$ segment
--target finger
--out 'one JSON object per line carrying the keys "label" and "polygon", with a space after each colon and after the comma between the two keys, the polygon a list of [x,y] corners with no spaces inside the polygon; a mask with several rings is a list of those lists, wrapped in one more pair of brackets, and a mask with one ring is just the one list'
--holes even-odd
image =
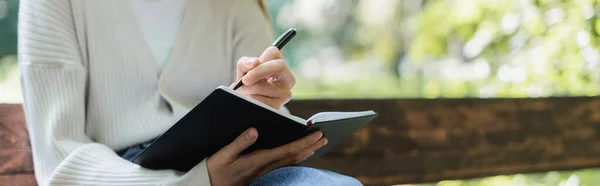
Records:
{"label": "finger", "polygon": [[266,49],[265,49],[259,58],[261,62],[265,62],[277,59],[282,59],[282,55],[279,49],[276,48],[278,47],[271,46]]}
{"label": "finger", "polygon": [[274,162],[294,156],[301,152],[306,148],[318,141],[323,135],[321,131],[316,131],[302,138],[281,146],[271,149],[261,150],[253,152],[245,156],[242,156],[245,162],[252,162],[253,167],[258,167],[260,168],[265,167]]}
{"label": "finger", "polygon": [[[323,135],[320,131],[316,131],[300,139],[277,148],[272,149],[255,151],[242,157],[235,162],[240,166],[245,168],[244,170],[253,175],[261,175],[269,171],[280,167],[297,164],[298,159],[306,159],[314,154],[314,149],[318,149],[319,146],[323,146],[321,139]],[[314,146],[315,143],[320,143],[316,146]]]}
{"label": "finger", "polygon": [[286,71],[282,73],[280,73],[275,76],[270,76],[272,77],[268,79],[268,83],[269,82],[278,87],[280,87],[286,89],[291,89],[294,87],[295,83],[295,78],[289,69],[286,69]]}
{"label": "finger", "polygon": [[323,133],[319,131],[316,131],[300,139],[294,141],[285,145],[273,149],[269,149],[270,153],[268,153],[269,158],[274,159],[282,159],[295,156],[302,152],[303,152],[303,150],[315,143],[320,139],[323,137]]}
{"label": "finger", "polygon": [[273,98],[260,95],[248,95],[248,97],[259,101],[271,107],[278,109],[280,109],[283,104],[285,104],[286,101],[287,103],[287,100],[282,98]]}
{"label": "finger", "polygon": [[244,84],[249,85],[255,83],[255,82],[266,78],[277,73],[283,72],[287,69],[287,65],[286,65],[284,60],[280,59],[274,59],[276,60],[272,60],[264,62],[254,68],[245,75],[243,81]]}
{"label": "finger", "polygon": [[260,171],[259,176],[259,177],[273,170],[283,167],[289,166],[296,165],[307,159],[313,155],[314,155],[315,151],[321,148],[327,144],[328,143],[328,139],[324,137],[318,140],[318,141],[307,148],[302,152],[295,156],[282,159],[275,162],[266,166],[263,170]]}
{"label": "finger", "polygon": [[318,140],[318,141],[307,148],[306,148],[304,152],[295,157],[295,161],[294,164],[296,164],[300,163],[308,158],[314,154],[314,152],[323,147],[328,143],[328,139],[325,137],[322,138]]}
{"label": "finger", "polygon": [[240,153],[247,148],[253,144],[256,140],[258,136],[258,132],[253,128],[249,128],[241,134],[231,143],[221,149],[213,155],[213,159],[222,165],[228,165],[234,162],[238,158]]}
{"label": "finger", "polygon": [[[295,161],[293,158],[286,158],[277,161],[273,163],[268,165],[258,172],[257,176],[256,176],[257,178],[262,176],[267,173],[276,169],[288,166],[293,165]],[[309,154],[305,154],[305,155],[310,156]]]}
{"label": "finger", "polygon": [[292,74],[290,70],[283,60],[278,59],[276,60],[272,60],[261,64],[257,66],[251,70],[244,76],[242,80],[245,85],[249,85],[253,84],[258,81],[265,79],[267,79],[271,82],[277,83],[276,85],[282,88],[291,89],[295,83],[295,79]]}
{"label": "finger", "polygon": [[264,80],[261,80],[251,85],[243,86],[236,91],[240,92],[249,97],[259,101],[271,107],[278,109],[292,98],[292,93],[290,89],[283,89],[276,86]]}
{"label": "finger", "polygon": [[239,59],[237,63],[237,68],[236,79],[238,79],[240,78],[246,73],[257,66],[260,62],[258,58],[254,57],[243,57]]}
{"label": "finger", "polygon": [[244,86],[239,89],[242,92],[246,95],[261,95],[269,98],[284,99],[291,98],[292,94],[291,90],[278,87],[266,81],[259,81],[251,85]]}

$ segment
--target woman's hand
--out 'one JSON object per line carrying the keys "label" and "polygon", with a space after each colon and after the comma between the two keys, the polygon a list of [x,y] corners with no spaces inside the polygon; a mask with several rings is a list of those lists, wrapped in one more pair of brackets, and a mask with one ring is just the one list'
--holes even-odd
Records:
{"label": "woman's hand", "polygon": [[293,75],[283,59],[282,60],[282,55],[276,47],[270,46],[272,47],[267,48],[259,58],[251,57],[244,57],[240,58],[237,64],[237,80],[243,77],[242,81],[244,85],[238,89],[236,91],[262,102],[274,108],[279,109],[290,100],[292,95],[291,90],[295,83],[295,79]]}
{"label": "woman's hand", "polygon": [[318,131],[308,135],[302,138],[282,146],[271,149],[255,151],[247,155],[241,156],[239,154],[254,143],[258,137],[258,133],[254,128],[250,128],[237,137],[234,141],[217,152],[207,160],[207,166],[211,185],[218,186],[243,185],[247,185],[256,179],[272,170],[282,167],[297,164],[313,155],[316,150],[322,147],[327,143],[327,139],[323,137],[322,133]]}

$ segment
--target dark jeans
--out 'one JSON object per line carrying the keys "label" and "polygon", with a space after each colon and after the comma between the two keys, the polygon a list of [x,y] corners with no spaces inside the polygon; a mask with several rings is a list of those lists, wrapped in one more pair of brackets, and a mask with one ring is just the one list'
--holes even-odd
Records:
{"label": "dark jeans", "polygon": [[147,147],[149,146],[154,139],[153,140],[149,140],[148,142],[141,143],[130,147],[117,152],[118,155],[125,159],[129,161],[133,161],[133,158],[135,158],[135,156]]}

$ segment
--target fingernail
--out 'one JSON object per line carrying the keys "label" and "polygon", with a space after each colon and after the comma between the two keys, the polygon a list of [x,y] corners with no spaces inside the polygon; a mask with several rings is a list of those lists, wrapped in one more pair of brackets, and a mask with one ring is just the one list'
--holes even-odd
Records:
{"label": "fingernail", "polygon": [[247,138],[250,140],[252,140],[256,138],[257,134],[256,130],[254,129],[250,129],[247,134]]}
{"label": "fingernail", "polygon": [[327,143],[328,145],[328,139],[325,138],[323,144],[324,147]]}

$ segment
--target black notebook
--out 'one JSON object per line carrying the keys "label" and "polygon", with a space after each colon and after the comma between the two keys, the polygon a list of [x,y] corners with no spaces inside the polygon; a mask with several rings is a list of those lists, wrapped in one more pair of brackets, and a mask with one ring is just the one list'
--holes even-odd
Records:
{"label": "black notebook", "polygon": [[237,93],[229,87],[220,86],[164,133],[155,140],[132,160],[136,164],[149,169],[172,169],[180,171],[188,171],[203,160],[230,143],[240,134],[251,127],[256,128],[259,134],[257,141],[242,153],[247,153],[261,149],[269,149],[286,144],[318,130],[322,131],[324,136],[328,138],[328,144],[315,152],[313,156],[299,164],[305,165],[327,152],[351,136],[353,132],[362,127],[378,115],[373,111],[351,112],[324,112],[318,113],[306,120],[275,109],[260,102]]}

